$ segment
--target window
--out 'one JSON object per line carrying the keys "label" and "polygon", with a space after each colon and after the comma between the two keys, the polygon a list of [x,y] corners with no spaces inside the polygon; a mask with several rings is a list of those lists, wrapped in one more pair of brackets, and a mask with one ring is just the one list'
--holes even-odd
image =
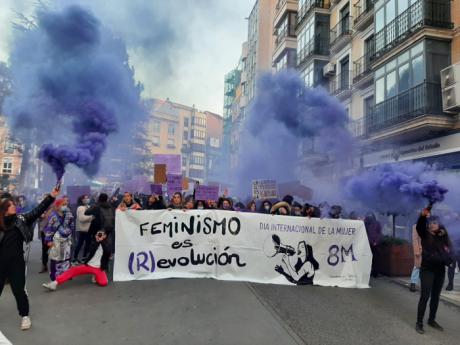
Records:
{"label": "window", "polygon": [[313,87],[314,85],[314,63],[312,62],[301,72],[301,76],[305,83],[305,86],[308,87]]}
{"label": "window", "polygon": [[369,96],[371,97],[368,97],[363,100],[364,104],[364,116],[366,116],[370,114],[371,113],[371,109],[373,105],[374,100],[374,96]]}
{"label": "window", "polygon": [[185,130],[183,132],[183,138],[184,140],[188,140],[188,132],[189,131]]}
{"label": "window", "polygon": [[188,127],[189,125],[189,118],[184,118],[184,127]]}
{"label": "window", "polygon": [[416,86],[425,81],[426,77],[426,70],[424,54],[424,40],[387,63],[382,67],[375,71],[375,103],[377,104],[387,99],[395,96],[407,90]]}
{"label": "window", "polygon": [[308,21],[305,26],[300,33],[298,37],[298,53],[299,51],[298,60],[298,64],[313,51],[314,34],[315,28],[315,16],[312,16]]}
{"label": "window", "polygon": [[10,154],[14,154],[15,146],[13,142],[8,139],[6,139],[5,142],[4,153]]}
{"label": "window", "polygon": [[12,160],[12,158],[4,158],[3,161],[3,168],[2,170],[3,174],[12,174],[13,165]]}
{"label": "window", "polygon": [[219,148],[220,147],[220,143],[219,138],[217,138],[211,137],[210,140],[210,146],[215,148]]}
{"label": "window", "polygon": [[175,148],[175,143],[174,139],[170,138],[169,137],[167,145],[169,149],[170,148]]}
{"label": "window", "polygon": [[205,131],[194,129],[192,132],[192,138],[199,139],[204,139],[205,137]]}
{"label": "window", "polygon": [[160,133],[161,124],[160,121],[156,120],[153,120],[153,129],[154,133]]}
{"label": "window", "polygon": [[175,134],[175,125],[173,124],[169,124],[168,127],[168,135],[170,136],[174,136]]}
{"label": "window", "polygon": [[204,159],[204,157],[196,155],[192,155],[191,160],[191,164],[198,165],[203,165],[205,164]]}
{"label": "window", "polygon": [[187,166],[187,158],[186,157],[182,157],[182,166],[185,167]]}
{"label": "window", "polygon": [[156,146],[160,146],[160,138],[158,136],[154,136],[152,140],[153,145]]}

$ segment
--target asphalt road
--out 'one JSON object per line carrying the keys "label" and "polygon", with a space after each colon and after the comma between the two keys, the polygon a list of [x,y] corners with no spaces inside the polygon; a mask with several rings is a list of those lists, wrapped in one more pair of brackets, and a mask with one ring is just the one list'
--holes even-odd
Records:
{"label": "asphalt road", "polygon": [[206,279],[173,279],[157,281],[142,281],[123,283],[111,283],[107,288],[100,288],[90,282],[90,277],[81,277],[67,283],[54,292],[47,292],[40,285],[49,277],[36,273],[39,269],[38,243],[34,242],[29,266],[28,287],[31,303],[32,329],[25,332],[19,331],[19,321],[14,300],[8,285],[0,299],[0,330],[16,345],[62,344],[66,345],[81,344],[113,345],[120,344],[293,344],[401,344],[408,345],[459,344],[460,334],[460,309],[440,303],[438,322],[446,328],[445,332],[438,332],[426,326],[426,335],[419,335],[414,331],[417,295],[395,284],[382,280],[372,281],[373,288],[361,290],[309,286],[297,287],[229,282]]}

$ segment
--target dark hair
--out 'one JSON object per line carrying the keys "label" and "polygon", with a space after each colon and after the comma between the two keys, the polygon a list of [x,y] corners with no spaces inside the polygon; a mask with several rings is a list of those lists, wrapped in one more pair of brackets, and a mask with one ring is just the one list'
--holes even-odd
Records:
{"label": "dark hair", "polygon": [[194,208],[197,209],[199,204],[201,203],[202,204],[204,209],[208,208],[207,207],[206,202],[203,200],[196,200],[195,203]]}
{"label": "dark hair", "polygon": [[98,202],[107,202],[108,200],[108,195],[105,193],[101,193],[98,198]]}
{"label": "dark hair", "polygon": [[256,206],[256,212],[257,210],[257,205],[255,201],[253,200],[252,200],[247,204],[246,208],[249,212],[251,209],[252,205]]}
{"label": "dark hair", "polygon": [[5,215],[12,202],[14,206],[14,201],[10,198],[2,198],[0,202],[0,231],[6,231],[5,222],[4,217],[5,219]]}
{"label": "dark hair", "polygon": [[77,206],[83,206],[83,199],[88,195],[82,195],[78,197],[77,202]]}

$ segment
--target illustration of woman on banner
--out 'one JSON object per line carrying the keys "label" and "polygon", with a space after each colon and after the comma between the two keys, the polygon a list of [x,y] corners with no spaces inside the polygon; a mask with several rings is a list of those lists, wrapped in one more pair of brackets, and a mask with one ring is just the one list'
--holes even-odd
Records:
{"label": "illustration of woman on banner", "polygon": [[[297,248],[297,252],[288,250],[283,256],[281,265],[275,266],[275,271],[285,276],[288,281],[294,284],[301,285],[306,285],[313,284],[313,280],[315,273],[315,271],[319,269],[319,264],[313,256],[313,248],[304,241],[299,241]],[[273,239],[275,243],[275,249],[278,250],[276,247],[281,245],[276,243],[275,239]]]}

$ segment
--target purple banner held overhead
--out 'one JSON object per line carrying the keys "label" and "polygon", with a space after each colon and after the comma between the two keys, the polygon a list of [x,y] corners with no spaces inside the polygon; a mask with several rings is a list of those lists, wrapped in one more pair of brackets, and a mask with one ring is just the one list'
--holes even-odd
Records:
{"label": "purple banner held overhead", "polygon": [[157,164],[165,164],[166,168],[167,174],[180,174],[182,173],[181,168],[181,155],[173,154],[155,154],[154,157],[154,163]]}
{"label": "purple banner held overhead", "polygon": [[150,186],[151,190],[151,194],[161,195],[163,194],[162,185],[160,184],[151,184]]}
{"label": "purple banner held overhead", "polygon": [[131,180],[125,181],[123,185],[123,192],[128,192],[136,194],[136,193],[139,194],[150,195],[151,191],[150,182],[148,181],[148,177],[144,176],[136,176]]}
{"label": "purple banner held overhead", "polygon": [[217,201],[219,197],[219,186],[214,186],[198,185],[196,189],[195,190],[195,199],[198,200],[203,200],[205,201],[210,200]]}
{"label": "purple banner held overhead", "polygon": [[67,186],[67,196],[69,197],[70,203],[70,204],[74,205],[77,204],[78,197],[82,195],[86,195],[90,196],[91,194],[91,190],[90,186]]}
{"label": "purple banner held overhead", "polygon": [[182,175],[171,174],[167,174],[167,187],[168,195],[170,196],[176,192],[182,193]]}

